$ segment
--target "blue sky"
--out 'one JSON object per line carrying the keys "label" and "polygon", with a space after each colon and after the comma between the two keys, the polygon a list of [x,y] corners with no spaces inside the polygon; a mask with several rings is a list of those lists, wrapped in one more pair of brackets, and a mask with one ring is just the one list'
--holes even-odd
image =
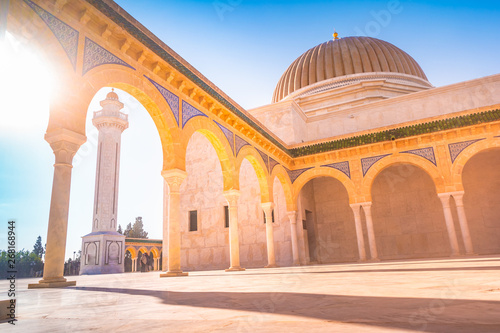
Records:
{"label": "blue sky", "polygon": [[[270,103],[275,85],[288,66],[306,50],[330,39],[335,28],[341,37],[357,35],[376,37],[392,43],[410,54],[421,66],[433,85],[440,86],[500,73],[500,4],[496,1],[255,1],[236,0],[206,1],[147,1],[118,0],[120,5],[244,108],[249,109]],[[0,84],[0,182],[0,249],[6,248],[7,219],[16,218],[19,231],[18,248],[31,249],[38,235],[46,238],[54,159],[50,147],[43,139],[48,117],[47,91],[42,83],[51,77],[53,64],[41,58],[28,45],[28,55],[21,56],[9,47],[1,47],[1,55],[10,61],[1,61]],[[122,227],[141,215],[152,238],[161,238],[162,205],[161,148],[152,120],[142,106],[127,94],[118,92],[130,118],[130,128],[123,133],[118,220]],[[94,189],[96,148],[90,139],[80,153],[73,171],[67,250],[67,258],[80,248],[81,236],[90,232]],[[99,109],[98,103],[109,90],[100,91],[89,107],[89,113]],[[93,127],[88,118],[87,137],[92,138]],[[14,78],[6,79],[12,68],[16,69]]]}

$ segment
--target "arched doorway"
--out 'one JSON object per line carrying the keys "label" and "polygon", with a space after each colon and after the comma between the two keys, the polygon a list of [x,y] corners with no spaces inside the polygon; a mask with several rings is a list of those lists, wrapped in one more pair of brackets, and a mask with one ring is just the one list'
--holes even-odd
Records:
{"label": "arched doorway", "polygon": [[479,152],[473,156],[465,165],[463,170],[462,177],[464,188],[464,196],[463,200],[475,253],[482,254],[495,254],[500,253],[500,151],[500,147]]}
{"label": "arched doorway", "polygon": [[371,190],[372,198],[372,214],[374,230],[380,259],[393,259],[450,256],[450,247],[444,217],[442,205],[437,195],[436,187],[431,177],[424,170],[411,164],[403,163],[390,165],[379,173],[374,180]]}

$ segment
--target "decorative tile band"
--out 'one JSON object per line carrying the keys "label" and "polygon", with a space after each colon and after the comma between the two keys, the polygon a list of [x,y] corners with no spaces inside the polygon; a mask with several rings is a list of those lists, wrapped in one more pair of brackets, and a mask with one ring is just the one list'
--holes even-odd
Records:
{"label": "decorative tile band", "polygon": [[107,64],[115,64],[124,66],[136,70],[134,68],[119,58],[96,43],[87,37],[85,39],[83,66],[82,75],[84,75],[89,71],[95,67]]}
{"label": "decorative tile band", "polygon": [[290,170],[286,168],[285,169],[290,177],[291,183],[295,183],[294,182],[301,174],[310,169],[312,169],[312,167],[308,168],[295,170]]}
{"label": "decorative tile band", "polygon": [[369,169],[378,161],[387,156],[392,155],[390,154],[384,154],[386,155],[374,156],[376,157],[362,158],[361,160],[363,175],[364,176],[365,176]]}
{"label": "decorative tile band", "polygon": [[227,139],[231,148],[233,155],[234,153],[234,136],[233,132],[228,129],[222,125],[215,121],[215,122],[222,131],[223,133]]}
{"label": "decorative tile band", "polygon": [[427,147],[429,148],[416,149],[414,150],[404,151],[400,153],[404,153],[413,154],[422,157],[428,160],[432,163],[437,166],[437,162],[436,162],[434,150],[432,147]]}
{"label": "decorative tile band", "polygon": [[241,138],[237,135],[235,135],[235,142],[236,156],[238,156],[240,150],[246,145],[251,145],[248,142]]}
{"label": "decorative tile band", "polygon": [[269,170],[269,163],[267,154],[266,154],[258,149],[257,150],[258,152],[261,156],[265,164],[267,170]]}
{"label": "decorative tile band", "polygon": [[279,162],[278,162],[271,157],[269,157],[269,174],[271,174],[275,166],[279,164]]}
{"label": "decorative tile band", "polygon": [[179,124],[179,97],[168,90],[150,78],[145,75],[144,75],[157,89],[166,101],[172,111],[177,123],[178,126]]}
{"label": "decorative tile band", "polygon": [[182,100],[182,129],[190,119],[197,116],[201,116],[208,117],[208,116],[190,104],[184,100]]}
{"label": "decorative tile band", "polygon": [[350,173],[350,168],[348,160],[343,162],[340,162],[331,164],[323,165],[323,167],[328,167],[336,169],[344,173],[345,174],[350,178],[351,178]]}
{"label": "decorative tile band", "polygon": [[79,32],[71,27],[48,12],[31,1],[29,0],[24,0],[26,4],[34,10],[38,15],[47,25],[53,33],[58,40],[68,57],[74,69],[76,68],[77,57],[78,49],[78,44]]}
{"label": "decorative tile band", "polygon": [[478,140],[473,140],[449,144],[449,150],[452,163],[454,163],[454,162],[460,153],[469,146],[476,142],[480,141],[485,139],[476,139]]}

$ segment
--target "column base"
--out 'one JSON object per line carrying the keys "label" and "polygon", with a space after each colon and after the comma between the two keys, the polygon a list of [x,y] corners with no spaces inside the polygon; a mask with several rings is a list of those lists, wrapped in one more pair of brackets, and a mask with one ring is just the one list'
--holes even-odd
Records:
{"label": "column base", "polygon": [[372,258],[366,261],[373,262],[378,262],[382,261],[378,258]]}
{"label": "column base", "polygon": [[263,267],[265,268],[275,268],[279,267],[275,264],[270,264],[272,265],[267,265]]}
{"label": "column base", "polygon": [[241,271],[245,271],[247,269],[237,266],[239,267],[231,267],[227,269],[225,269],[225,272]]}
{"label": "column base", "polygon": [[168,272],[160,274],[160,278],[163,277],[173,277],[184,276],[188,276],[189,273],[188,272],[176,271],[168,271]]}
{"label": "column base", "polygon": [[466,253],[465,256],[479,256],[479,254],[472,252],[474,253]]}
{"label": "column base", "polygon": [[300,262],[295,262],[291,265],[296,266],[301,266]]}
{"label": "column base", "polygon": [[28,289],[49,288],[62,288],[72,286],[76,286],[76,281],[68,281],[64,278],[63,277],[61,278],[43,279],[38,282],[39,283],[32,284],[28,284]]}

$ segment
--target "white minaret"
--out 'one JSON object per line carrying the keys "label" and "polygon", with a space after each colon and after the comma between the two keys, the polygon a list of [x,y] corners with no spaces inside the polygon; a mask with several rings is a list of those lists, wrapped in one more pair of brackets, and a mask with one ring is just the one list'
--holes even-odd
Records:
{"label": "white minaret", "polygon": [[94,112],[93,123],[99,131],[98,140],[96,176],[94,204],[92,227],[92,233],[82,237],[82,253],[80,274],[119,273],[124,271],[123,257],[124,259],[125,236],[116,232],[117,226],[118,191],[121,136],[122,132],[128,128],[128,115],[120,111],[124,105],[120,102],[116,93],[112,91],[106,95],[106,99],[100,102],[102,110]]}

